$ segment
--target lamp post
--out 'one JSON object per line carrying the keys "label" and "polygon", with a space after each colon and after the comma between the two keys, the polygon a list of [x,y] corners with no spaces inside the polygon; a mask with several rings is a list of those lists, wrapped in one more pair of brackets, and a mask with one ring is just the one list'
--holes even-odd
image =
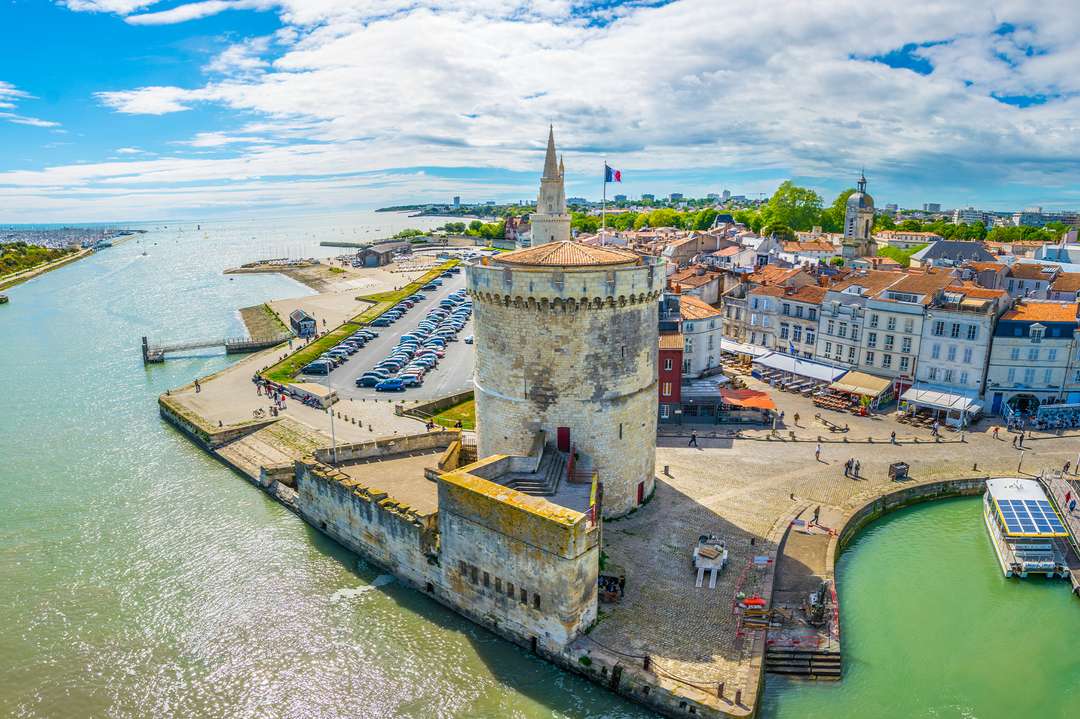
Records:
{"label": "lamp post", "polygon": [[330,382],[330,377],[329,372],[326,376],[327,398],[328,405],[327,409],[330,415],[330,425],[332,441],[332,450],[333,464],[335,468],[338,463],[338,458],[336,446],[336,440],[334,418],[333,403],[330,401],[332,397],[332,388]]}

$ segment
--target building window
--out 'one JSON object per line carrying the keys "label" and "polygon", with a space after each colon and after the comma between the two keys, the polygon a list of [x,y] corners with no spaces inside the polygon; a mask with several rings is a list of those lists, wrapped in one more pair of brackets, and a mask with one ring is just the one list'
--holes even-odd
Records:
{"label": "building window", "polygon": [[888,354],[884,354],[883,359],[882,368],[890,368],[892,365],[892,356]]}
{"label": "building window", "polygon": [[758,344],[756,332],[752,332],[751,335],[751,344]]}
{"label": "building window", "polygon": [[507,585],[507,596],[512,598],[515,596],[514,587],[513,583],[507,582],[506,587]]}
{"label": "building window", "polygon": [[978,333],[978,327],[975,325],[969,325],[967,331],[967,338],[969,341],[973,341],[977,339]]}
{"label": "building window", "polygon": [[943,336],[944,332],[944,321],[935,321],[933,328],[933,332],[934,336]]}
{"label": "building window", "polygon": [[856,346],[850,346],[848,353],[848,362],[854,364],[856,361]]}
{"label": "building window", "polygon": [[470,566],[470,579],[473,584],[478,584],[478,568],[475,566]]}
{"label": "building window", "polygon": [[885,349],[891,351],[894,346],[894,342],[895,338],[894,335],[888,334],[890,335],[885,335],[884,344]]}
{"label": "building window", "polygon": [[1016,373],[1016,368],[1010,367],[1007,372],[1007,382],[1012,385],[1015,381]]}
{"label": "building window", "polygon": [[947,360],[950,362],[954,362],[956,358],[956,346],[950,345],[947,351]]}
{"label": "building window", "polygon": [[816,319],[817,317],[817,312],[815,308],[811,308],[807,311],[809,312],[808,317],[808,319],[812,321]]}
{"label": "building window", "polygon": [[832,343],[827,341],[826,343],[825,341],[825,354],[828,355],[832,353]]}
{"label": "building window", "polygon": [[807,328],[805,335],[805,343],[811,345],[815,344],[815,333],[813,329]]}
{"label": "building window", "polygon": [[800,305],[795,307],[795,317],[801,319],[804,313],[804,308]]}
{"label": "building window", "polygon": [[829,336],[834,334],[834,320],[828,320],[826,327],[826,332]]}
{"label": "building window", "polygon": [[870,315],[870,328],[877,328],[879,323],[879,316],[876,312]]}
{"label": "building window", "polygon": [[874,352],[868,351],[865,356],[865,365],[872,366],[874,362]]}
{"label": "building window", "polygon": [[838,336],[842,338],[847,337],[847,323],[842,321],[839,325],[839,329]]}
{"label": "building window", "polygon": [[786,316],[790,316],[791,312],[791,305],[788,303],[782,303],[782,314]]}
{"label": "building window", "polygon": [[684,327],[685,331],[690,332],[694,331],[693,330],[693,324],[692,322],[688,322],[684,324]]}
{"label": "building window", "polygon": [[786,323],[780,323],[780,339],[789,339],[789,325]]}
{"label": "building window", "polygon": [[1050,385],[1052,381],[1052,369],[1047,367],[1044,371],[1044,384]]}
{"label": "building window", "polygon": [[937,377],[938,369],[936,366],[931,366],[928,371],[928,377],[929,381],[936,381]]}
{"label": "building window", "polygon": [[463,560],[459,560],[459,570],[462,575],[467,575],[468,571],[468,564]]}
{"label": "building window", "polygon": [[941,346],[940,343],[934,343],[931,348],[931,359],[939,359]]}
{"label": "building window", "polygon": [[952,323],[950,333],[950,337],[954,338],[958,338],[960,334],[960,324],[956,323]]}
{"label": "building window", "polygon": [[533,593],[533,608],[539,610],[541,605],[540,595]]}
{"label": "building window", "polygon": [[1052,362],[1056,361],[1057,350],[1053,348],[1048,348],[1047,357],[1047,362]]}
{"label": "building window", "polygon": [[687,359],[684,359],[682,371],[685,374],[689,374],[691,371],[691,360]]}
{"label": "building window", "polygon": [[799,325],[794,325],[792,328],[792,340],[797,343],[802,341],[802,334],[803,328]]}
{"label": "building window", "polygon": [[867,337],[867,346],[870,348],[875,348],[877,344],[877,332],[868,332]]}
{"label": "building window", "polygon": [[670,357],[665,359],[664,366],[665,371],[671,371],[673,368],[673,361]]}
{"label": "building window", "polygon": [[886,329],[889,331],[895,331],[896,327],[896,319],[893,315],[887,318],[887,325]]}
{"label": "building window", "polygon": [[965,347],[963,353],[963,364],[972,364],[973,353],[972,348],[968,347]]}
{"label": "building window", "polygon": [[693,351],[693,337],[686,337],[684,341],[684,352],[687,354],[691,354]]}
{"label": "building window", "polygon": [[852,325],[852,333],[851,335],[852,341],[857,341],[859,337],[859,327],[856,325]]}
{"label": "building window", "polygon": [[671,382],[662,382],[662,396],[667,397],[671,397],[671,392],[672,386]]}
{"label": "building window", "polygon": [[953,369],[945,369],[943,379],[944,383],[948,384],[952,382],[953,373]]}
{"label": "building window", "polygon": [[1017,347],[1013,347],[1010,352],[1010,359],[1017,362],[1020,358],[1020,349]]}
{"label": "building window", "polygon": [[1039,348],[1033,347],[1028,349],[1028,361],[1037,361],[1039,353]]}
{"label": "building window", "polygon": [[901,351],[905,353],[910,353],[912,346],[912,341],[910,337],[902,337]]}
{"label": "building window", "polygon": [[899,370],[902,372],[907,372],[909,368],[909,357],[905,356],[901,356],[899,364]]}
{"label": "building window", "polygon": [[913,332],[913,319],[907,318],[904,325],[904,332],[909,334]]}
{"label": "building window", "polygon": [[660,417],[663,419],[668,419],[670,416],[670,406],[667,404],[660,404]]}
{"label": "building window", "polygon": [[483,584],[485,588],[490,587],[490,575],[488,571],[483,571]]}
{"label": "building window", "polygon": [[1029,386],[1034,384],[1034,380],[1035,372],[1034,368],[1027,367],[1024,371],[1024,384]]}
{"label": "building window", "polygon": [[966,386],[968,383],[969,376],[967,371],[961,371],[960,375],[959,382],[961,386]]}
{"label": "building window", "polygon": [[528,598],[527,590],[524,588],[520,588],[520,602],[523,604],[527,604]]}
{"label": "building window", "polygon": [[710,334],[707,337],[707,350],[714,350],[714,335]]}
{"label": "building window", "polygon": [[1044,332],[1044,328],[1040,327],[1032,326],[1030,329],[1029,336],[1033,342],[1039,342],[1042,340]]}

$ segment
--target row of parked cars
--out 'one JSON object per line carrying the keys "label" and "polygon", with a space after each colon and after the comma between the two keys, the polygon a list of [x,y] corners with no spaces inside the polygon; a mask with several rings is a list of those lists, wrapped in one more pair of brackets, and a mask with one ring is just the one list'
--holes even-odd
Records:
{"label": "row of parked cars", "polygon": [[402,335],[390,354],[370,370],[357,378],[356,385],[363,387],[374,387],[376,391],[402,391],[422,384],[425,375],[437,366],[438,362],[445,354],[447,343],[457,340],[457,335],[469,319],[472,312],[472,302],[466,298],[465,289],[460,289],[452,293],[437,306],[431,309],[414,331]]}
{"label": "row of parked cars", "polygon": [[378,336],[378,332],[365,328],[356,332],[303,368],[301,373],[311,375],[329,375],[332,371],[345,362],[348,357],[356,352],[372,339]]}

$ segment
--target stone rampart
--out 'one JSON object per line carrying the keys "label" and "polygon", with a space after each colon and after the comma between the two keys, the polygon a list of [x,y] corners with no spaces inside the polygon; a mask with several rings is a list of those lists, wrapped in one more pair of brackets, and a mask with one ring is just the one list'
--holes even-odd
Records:
{"label": "stone rampart", "polygon": [[[366,442],[347,444],[339,444],[336,449],[338,463],[355,461],[418,451],[429,451],[448,447],[460,438],[460,431],[443,430],[410,435],[386,437]],[[315,449],[314,457],[318,462],[329,464],[333,461],[334,452],[332,448]]]}
{"label": "stone rampart", "polygon": [[277,422],[280,418],[271,418],[260,420],[254,420],[218,427],[212,425],[194,412],[184,407],[174,398],[163,394],[158,401],[160,416],[181,431],[206,450],[213,450]]}

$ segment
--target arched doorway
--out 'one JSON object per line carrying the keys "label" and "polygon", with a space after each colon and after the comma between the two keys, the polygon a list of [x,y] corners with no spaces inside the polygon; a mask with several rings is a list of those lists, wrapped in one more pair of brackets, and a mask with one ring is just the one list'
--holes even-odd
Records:
{"label": "arched doorway", "polygon": [[1040,401],[1034,394],[1016,394],[1008,400],[1007,404],[1013,412],[1019,415],[1034,415],[1040,405]]}

